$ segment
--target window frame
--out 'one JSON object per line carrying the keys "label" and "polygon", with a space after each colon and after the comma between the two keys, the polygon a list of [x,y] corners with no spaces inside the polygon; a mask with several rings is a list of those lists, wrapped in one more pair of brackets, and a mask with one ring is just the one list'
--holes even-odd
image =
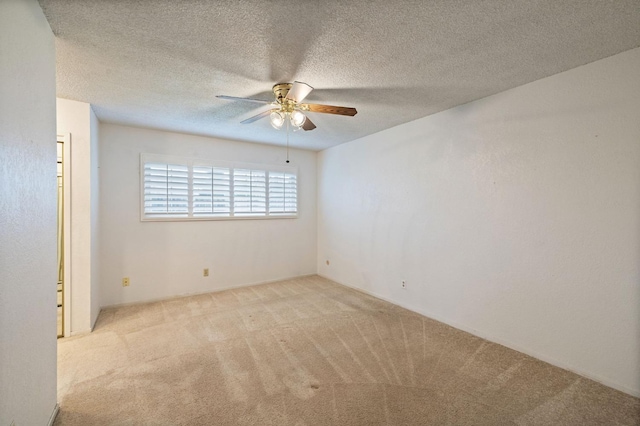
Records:
{"label": "window frame", "polygon": [[[299,182],[298,167],[291,165],[281,165],[212,160],[201,158],[185,157],[161,154],[141,153],[139,165],[139,194],[140,222],[206,221],[229,220],[253,220],[276,219],[297,219],[300,212],[299,197]],[[145,213],[145,163],[156,163],[186,166],[188,170],[188,210],[187,214],[166,215],[160,214],[149,216]],[[194,184],[193,173],[193,167],[229,168],[230,181],[230,215],[206,215],[200,214],[194,215],[194,201],[193,188]],[[234,188],[233,184],[234,174],[234,169],[265,171],[265,214],[235,215],[234,208]],[[294,175],[296,179],[296,213],[269,213],[269,172],[280,173],[289,173]]]}

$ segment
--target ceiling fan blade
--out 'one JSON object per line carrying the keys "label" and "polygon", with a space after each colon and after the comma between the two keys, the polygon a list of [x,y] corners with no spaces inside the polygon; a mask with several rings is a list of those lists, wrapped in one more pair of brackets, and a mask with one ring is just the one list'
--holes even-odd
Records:
{"label": "ceiling fan blade", "polygon": [[305,83],[294,81],[294,82],[291,88],[288,92],[285,98],[297,102],[301,102],[314,88]]}
{"label": "ceiling fan blade", "polygon": [[277,109],[273,108],[246,119],[242,121],[241,120],[241,124],[247,124],[252,123],[258,120],[267,116],[273,111],[277,111]]}
{"label": "ceiling fan blade", "polygon": [[217,95],[216,97],[221,99],[230,100],[234,100],[247,101],[259,103],[266,104],[272,103],[272,101],[263,100],[259,99],[249,98],[236,97],[223,95]]}
{"label": "ceiling fan blade", "polygon": [[354,116],[357,114],[357,110],[355,108],[326,105],[316,104],[303,104],[301,107],[305,110],[313,112],[335,114],[339,115]]}
{"label": "ceiling fan blade", "polygon": [[306,117],[305,121],[301,127],[306,131],[308,131],[312,130],[316,128],[316,125],[308,118],[310,117]]}

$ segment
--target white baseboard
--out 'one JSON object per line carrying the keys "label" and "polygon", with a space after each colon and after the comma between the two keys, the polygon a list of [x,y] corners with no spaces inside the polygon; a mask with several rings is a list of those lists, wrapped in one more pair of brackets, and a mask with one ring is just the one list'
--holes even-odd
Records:
{"label": "white baseboard", "polygon": [[317,275],[315,272],[311,274],[306,274],[295,276],[286,277],[262,281],[256,282],[225,286],[202,292],[196,292],[158,298],[147,299],[139,301],[122,303],[104,306],[99,310],[131,306],[142,304],[158,302],[171,300],[211,293],[215,293],[223,291],[230,290],[257,285],[266,284],[282,281],[307,277]]}
{"label": "white baseboard", "polygon": [[[92,329],[86,329],[88,330],[71,331],[69,337],[76,336],[78,336],[88,334],[92,332]],[[66,337],[68,336],[63,336]]]}
{"label": "white baseboard", "polygon": [[57,402],[56,404],[48,422],[48,426],[53,426],[54,423],[59,411],[59,405]]}
{"label": "white baseboard", "polygon": [[425,310],[419,310],[406,306],[402,303],[390,299],[386,297],[336,280],[319,273],[317,275],[354,290],[382,300],[437,321],[484,339],[493,343],[496,343],[555,366],[569,371],[635,397],[640,397],[640,390],[631,389],[619,384],[563,362],[558,361],[550,357],[540,354],[536,352],[505,341],[490,334],[449,320],[438,315],[435,315]]}

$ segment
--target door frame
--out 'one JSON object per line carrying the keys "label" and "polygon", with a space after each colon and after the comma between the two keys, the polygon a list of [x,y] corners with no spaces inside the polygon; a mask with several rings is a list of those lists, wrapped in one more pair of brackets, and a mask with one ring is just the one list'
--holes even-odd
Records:
{"label": "door frame", "polygon": [[64,247],[63,260],[64,267],[63,280],[63,337],[69,337],[71,334],[71,298],[72,286],[71,263],[71,190],[71,133],[65,133],[67,134],[57,135],[57,142],[63,142],[63,168],[62,172],[63,188],[63,243]]}

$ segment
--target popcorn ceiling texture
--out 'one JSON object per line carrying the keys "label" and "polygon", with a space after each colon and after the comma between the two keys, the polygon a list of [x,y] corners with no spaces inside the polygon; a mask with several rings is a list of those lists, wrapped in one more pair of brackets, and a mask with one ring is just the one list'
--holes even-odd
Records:
{"label": "popcorn ceiling texture", "polygon": [[354,118],[312,113],[308,114],[319,128],[291,135],[294,146],[318,151],[633,48],[640,46],[640,1],[634,0],[603,1],[599,0],[532,0],[467,2],[461,1],[325,1],[321,2],[263,1],[121,1],[39,0],[57,38],[57,96],[91,103],[99,120],[224,138],[284,145],[285,133],[271,128],[266,118],[248,126],[239,122],[267,108],[258,104],[226,101],[215,98],[217,94],[272,99],[271,87],[274,83],[301,80],[316,88],[307,101],[355,107],[360,111]]}

